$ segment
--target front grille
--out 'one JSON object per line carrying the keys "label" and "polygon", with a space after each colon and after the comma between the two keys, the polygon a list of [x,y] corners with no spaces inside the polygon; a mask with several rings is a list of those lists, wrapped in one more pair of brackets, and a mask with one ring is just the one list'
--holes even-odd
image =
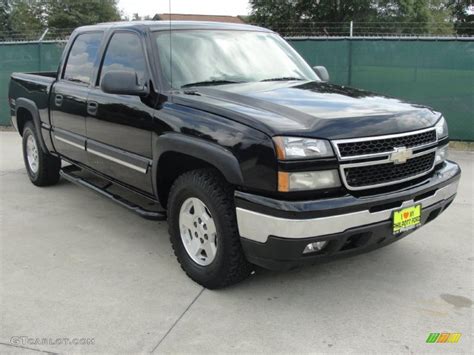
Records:
{"label": "front grille", "polygon": [[374,163],[375,165],[352,167],[343,169],[343,173],[345,174],[345,179],[348,186],[356,188],[371,187],[384,184],[388,184],[409,179],[429,171],[432,169],[435,157],[435,152],[427,154],[410,159],[405,163],[397,165],[392,163],[378,164]]}
{"label": "front grille", "polygon": [[341,157],[351,157],[363,155],[378,154],[378,153],[391,152],[396,147],[405,147],[409,148],[421,146],[436,142],[436,132],[434,129],[429,131],[408,135],[389,138],[383,138],[371,140],[344,142],[337,143],[338,149]]}

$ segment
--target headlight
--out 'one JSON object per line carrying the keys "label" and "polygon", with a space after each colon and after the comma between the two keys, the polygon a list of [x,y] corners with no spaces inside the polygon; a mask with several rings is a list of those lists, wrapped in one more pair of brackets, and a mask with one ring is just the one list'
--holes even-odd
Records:
{"label": "headlight", "polygon": [[443,118],[445,117],[441,117],[441,119],[437,122],[435,126],[438,140],[442,139],[448,136],[448,127],[445,119]]}
{"label": "headlight", "polygon": [[339,175],[337,170],[321,170],[323,171],[301,172],[278,172],[278,191],[282,192],[299,191],[313,190],[329,188],[333,188],[341,186]]}
{"label": "headlight", "polygon": [[442,147],[437,148],[436,152],[435,161],[435,165],[436,165],[443,162],[447,159],[448,153],[448,145],[445,145]]}
{"label": "headlight", "polygon": [[315,158],[330,157],[335,156],[330,143],[330,142],[326,140],[304,138],[298,137],[274,137],[273,140],[276,148],[277,156],[279,160],[313,159]]}

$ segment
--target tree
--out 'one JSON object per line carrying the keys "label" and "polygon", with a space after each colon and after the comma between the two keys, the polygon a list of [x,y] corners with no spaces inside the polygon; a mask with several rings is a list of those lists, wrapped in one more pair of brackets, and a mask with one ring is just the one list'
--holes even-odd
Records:
{"label": "tree", "polygon": [[469,7],[473,5],[471,0],[450,0],[450,4],[455,22],[455,29],[457,34],[462,35],[474,36],[474,13],[469,11]]}
{"label": "tree", "polygon": [[0,0],[0,38],[21,39],[38,39],[41,34],[46,28],[50,29],[49,35],[55,34],[59,37],[69,34],[72,29],[79,26],[93,24],[101,22],[117,21],[120,20],[120,13],[117,7],[117,0],[5,0]]}
{"label": "tree", "polygon": [[14,37],[18,37],[22,39],[38,39],[45,27],[42,3],[39,1],[30,1],[28,2],[19,0],[11,1],[11,10],[9,14],[9,25]]}
{"label": "tree", "polygon": [[1,0],[0,3],[0,40],[6,39],[8,35],[8,34],[11,30],[10,23],[10,5],[8,0]]}
{"label": "tree", "polygon": [[376,14],[376,10],[373,5],[371,0],[304,0],[250,0],[251,9],[250,22],[258,24],[286,34],[293,31],[304,32],[328,32],[325,34],[334,34],[344,29],[347,33],[349,21],[368,21],[374,18]]}
{"label": "tree", "polygon": [[429,33],[436,35],[451,35],[455,33],[454,22],[453,10],[451,5],[447,1],[443,0],[431,0],[430,6],[431,12],[430,11],[429,29]]}
{"label": "tree", "polygon": [[[153,20],[151,19],[153,18],[149,15],[141,16],[137,13],[133,13],[131,20],[132,21]],[[121,19],[129,21],[130,19],[128,17],[124,17]]]}
{"label": "tree", "polygon": [[379,34],[452,34],[453,26],[451,11],[447,2],[457,0],[249,0],[252,9],[250,20],[252,22],[275,30],[285,35],[297,34],[302,35],[316,35],[320,34],[333,35],[347,35],[349,31],[349,22],[354,21],[354,35]]}
{"label": "tree", "polygon": [[103,0],[99,1],[95,0],[83,0],[79,1],[75,0],[46,0],[46,12],[48,27],[67,29],[72,29],[79,26],[95,24],[101,22],[120,21],[120,13],[117,7],[117,0]]}
{"label": "tree", "polygon": [[445,35],[453,33],[453,25],[451,13],[448,2],[442,0],[388,0],[384,1],[379,1],[379,17],[385,22],[385,26],[392,26],[394,34],[420,34]]}

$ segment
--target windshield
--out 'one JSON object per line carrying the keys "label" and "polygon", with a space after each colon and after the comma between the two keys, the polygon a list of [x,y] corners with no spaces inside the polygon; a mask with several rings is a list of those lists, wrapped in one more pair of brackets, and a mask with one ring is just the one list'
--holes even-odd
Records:
{"label": "windshield", "polygon": [[[170,32],[160,31],[154,33],[158,49],[160,63],[165,79],[172,88],[178,89],[184,86],[203,85],[215,85],[236,82],[251,82],[267,80],[319,80],[315,73],[290,45],[277,35],[272,33],[251,31],[238,31],[178,30]],[[172,51],[172,74],[170,67],[170,48]]]}

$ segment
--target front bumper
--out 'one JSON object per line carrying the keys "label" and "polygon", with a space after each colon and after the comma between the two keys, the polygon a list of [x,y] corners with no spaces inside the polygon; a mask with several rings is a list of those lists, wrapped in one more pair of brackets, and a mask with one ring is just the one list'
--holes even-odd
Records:
{"label": "front bumper", "polygon": [[[392,232],[392,214],[394,210],[417,204],[422,204],[422,225],[432,220],[448,207],[455,197],[461,172],[458,165],[448,161],[428,178],[409,188],[385,194],[362,197],[347,196],[313,201],[281,201],[236,191],[236,210],[238,226],[244,252],[250,262],[271,269],[287,269],[303,264],[329,260],[338,256],[358,254],[389,244],[410,234],[413,230],[395,236]],[[318,241],[327,241],[326,247],[319,252],[308,254],[302,254],[306,245]]]}

